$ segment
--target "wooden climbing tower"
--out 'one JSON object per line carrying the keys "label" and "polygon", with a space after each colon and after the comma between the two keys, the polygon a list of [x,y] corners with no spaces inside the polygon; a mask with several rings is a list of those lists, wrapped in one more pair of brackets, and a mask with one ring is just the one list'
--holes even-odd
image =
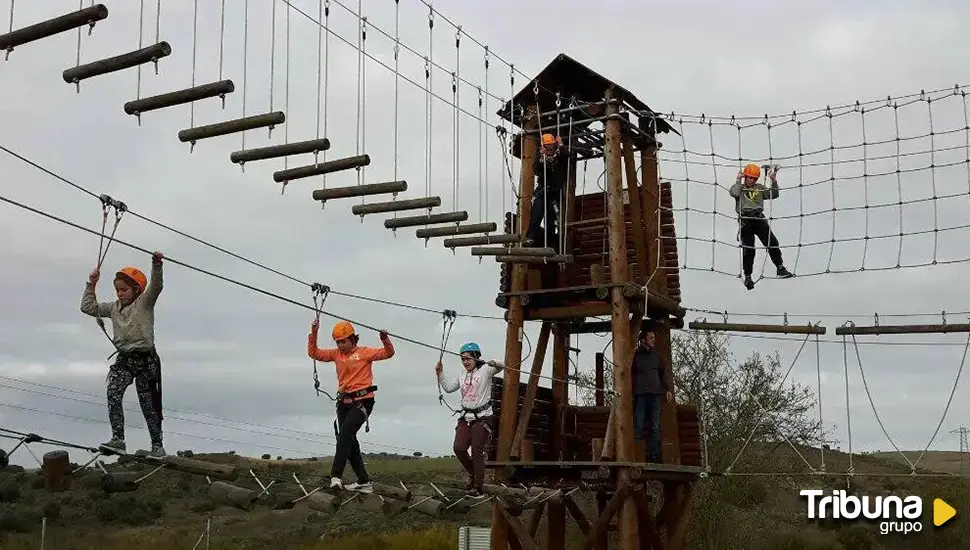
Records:
{"label": "wooden climbing tower", "polygon": [[[527,519],[521,510],[495,502],[491,548],[565,548],[567,509],[592,548],[606,548],[615,531],[622,550],[682,548],[695,480],[703,473],[697,411],[674,402],[662,404],[662,464],[647,464],[634,436],[631,361],[641,323],[648,317],[658,326],[656,349],[667,366],[671,366],[670,327],[682,328],[685,311],[682,307],[670,187],[658,181],[657,136],[674,130],[632,93],[561,53],[497,113],[519,129],[510,137],[512,154],[522,160],[517,211],[506,213],[507,253],[495,256],[503,266],[497,305],[507,309],[506,365],[521,365],[524,321],[542,322],[527,382],[522,382],[519,370],[507,370],[503,380],[495,380],[493,406],[499,421],[488,463],[497,481],[561,488],[566,496],[545,506],[545,544],[535,542],[543,511],[541,507]],[[560,249],[541,256],[515,250],[527,230],[536,178],[534,167],[540,133],[557,133],[570,152],[570,167],[560,212]],[[570,334],[611,332],[615,396],[598,390],[595,407],[569,405],[567,377]],[[577,194],[578,161],[602,158],[607,172],[599,185],[587,185],[588,194]],[[570,489],[582,486],[596,490],[599,517],[588,517],[568,495]],[[553,368],[551,388],[539,387],[539,378],[550,338]],[[597,354],[599,389],[604,360]]]}

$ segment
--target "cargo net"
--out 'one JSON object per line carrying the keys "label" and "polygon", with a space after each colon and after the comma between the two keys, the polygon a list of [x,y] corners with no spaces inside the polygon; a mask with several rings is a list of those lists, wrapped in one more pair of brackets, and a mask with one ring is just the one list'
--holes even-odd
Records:
{"label": "cargo net", "polygon": [[[797,276],[909,268],[969,261],[970,251],[959,243],[970,235],[970,112],[965,85],[949,88],[788,114],[746,118],[668,113],[663,116],[680,135],[668,134],[660,157],[662,178],[671,183],[679,253],[679,268],[706,271],[735,276],[742,275],[742,225],[730,189],[745,166],[752,163],[760,169],[757,183],[771,189],[770,173],[776,169],[779,196],[763,201],[763,215],[770,230],[769,244],[775,238],[783,265]],[[755,240],[754,278],[775,277],[777,272],[761,238]]]}

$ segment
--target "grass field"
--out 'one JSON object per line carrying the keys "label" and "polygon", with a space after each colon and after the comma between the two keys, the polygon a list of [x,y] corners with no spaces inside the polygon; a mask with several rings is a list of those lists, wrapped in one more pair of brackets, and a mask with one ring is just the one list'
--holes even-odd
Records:
{"label": "grass field", "polygon": [[[211,549],[318,549],[345,548],[418,550],[456,548],[458,525],[490,525],[492,507],[487,503],[474,509],[467,517],[438,521],[411,511],[391,518],[354,501],[332,515],[313,512],[302,503],[290,509],[273,509],[273,504],[288,501],[303,494],[291,479],[294,472],[308,485],[328,472],[329,461],[263,460],[224,454],[194,457],[238,464],[245,473],[235,484],[258,487],[247,471],[252,468],[264,483],[277,480],[270,490],[271,496],[249,513],[213,504],[207,499],[205,478],[163,470],[146,479],[137,492],[108,495],[100,488],[101,472],[90,469],[77,474],[70,490],[60,493],[47,493],[41,473],[13,467],[0,471],[0,548],[5,550],[40,549],[41,519],[47,517],[46,546],[60,550],[193,548],[211,518]],[[805,475],[809,467],[789,448],[778,448],[772,454],[749,447],[741,463],[757,465],[760,473],[791,473],[777,476],[747,475],[737,466],[733,476],[702,479],[690,525],[690,549],[818,549],[945,549],[970,548],[970,531],[960,513],[970,507],[970,485],[958,477],[909,477],[910,467],[895,452],[852,456],[853,476],[849,490],[863,494],[914,494],[922,496],[927,507],[939,496],[958,509],[958,516],[940,530],[931,525],[931,510],[924,510],[924,532],[906,537],[879,534],[875,524],[809,523],[805,516],[805,501],[797,492],[804,488],[846,489],[846,476]],[[455,459],[370,456],[367,465],[376,479],[389,484],[403,483],[416,494],[431,494],[430,482],[443,488],[464,483]],[[925,456],[919,465],[940,472],[957,472],[960,462],[956,453],[930,453]],[[847,472],[849,455],[827,450],[824,456],[826,472]],[[592,495],[576,493],[580,505],[591,519],[595,516]],[[822,457],[819,449],[798,449],[804,458],[818,469]],[[569,542],[580,549],[582,535],[570,520]],[[150,472],[144,465],[110,465],[111,470]],[[914,462],[920,453],[906,453]]]}

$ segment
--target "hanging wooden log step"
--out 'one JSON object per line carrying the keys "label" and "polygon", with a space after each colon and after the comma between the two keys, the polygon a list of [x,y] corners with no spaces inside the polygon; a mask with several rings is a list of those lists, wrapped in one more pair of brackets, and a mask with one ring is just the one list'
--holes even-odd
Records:
{"label": "hanging wooden log step", "polygon": [[407,181],[381,182],[380,183],[356,185],[341,187],[314,190],[312,193],[313,200],[317,200],[323,202],[334,199],[348,198],[371,195],[403,192],[407,190]]}
{"label": "hanging wooden log step", "polygon": [[137,490],[140,484],[139,480],[144,474],[137,472],[112,472],[102,476],[101,486],[104,491],[108,493],[129,492]]}
{"label": "hanging wooden log step", "polygon": [[241,150],[230,153],[230,162],[238,164],[243,164],[247,162],[295,155],[309,153],[316,153],[330,149],[330,143],[327,138],[323,138],[279,145],[268,146],[261,148]]}
{"label": "hanging wooden log step", "polygon": [[517,256],[551,257],[556,255],[554,248],[534,247],[473,247],[471,250],[471,255],[476,256],[498,256],[502,255]]}
{"label": "hanging wooden log step", "polygon": [[443,241],[444,246],[448,248],[454,248],[468,246],[480,246],[494,244],[516,244],[520,242],[520,236],[517,234],[502,234],[498,235],[487,235],[468,237],[459,237],[447,239]]}
{"label": "hanging wooden log step", "polygon": [[312,165],[304,166],[274,172],[273,178],[275,182],[280,183],[287,182],[293,180],[336,172],[366,166],[370,164],[370,157],[366,154],[324,162]]}
{"label": "hanging wooden log step", "polygon": [[437,237],[441,237],[466,234],[487,233],[493,232],[497,230],[497,224],[493,222],[479,223],[443,227],[431,228],[423,228],[416,231],[416,237],[425,239]]}
{"label": "hanging wooden log step", "polygon": [[495,256],[497,263],[573,263],[573,255],[538,256],[499,255],[501,256]]}
{"label": "hanging wooden log step", "polygon": [[437,196],[433,197],[429,197],[377,203],[354,205],[352,208],[352,214],[363,216],[369,214],[383,213],[419,209],[426,208],[430,209],[441,205],[441,198]]}
{"label": "hanging wooden log step", "polygon": [[47,20],[0,35],[0,50],[5,50],[9,53],[19,46],[35,41],[50,37],[60,33],[87,25],[93,26],[98,21],[106,19],[108,15],[108,10],[104,4],[98,4],[48,20]]}
{"label": "hanging wooden log step", "polygon": [[195,142],[201,139],[216,137],[260,128],[269,127],[285,123],[286,118],[283,112],[279,111],[250,116],[182,130],[178,132],[178,139],[182,142]]}
{"label": "hanging wooden log step", "polygon": [[208,497],[213,501],[217,503],[229,506],[245,511],[251,511],[258,499],[258,493],[254,490],[241,487],[220,481],[214,481],[209,485],[208,492]]}
{"label": "hanging wooden log step", "polygon": [[388,229],[395,229],[407,227],[412,227],[420,225],[426,225],[446,223],[454,223],[467,220],[468,216],[467,211],[459,211],[455,212],[450,212],[388,219],[384,220],[384,226]]}
{"label": "hanging wooden log step", "polygon": [[215,82],[172,92],[131,101],[124,104],[125,113],[131,115],[138,115],[142,113],[210,98],[221,97],[234,91],[234,84],[231,79]]}
{"label": "hanging wooden log step", "polygon": [[81,65],[64,70],[62,75],[64,82],[76,84],[85,79],[131,68],[154,61],[170,55],[172,51],[171,47],[167,42],[163,41],[156,44],[131,52]]}

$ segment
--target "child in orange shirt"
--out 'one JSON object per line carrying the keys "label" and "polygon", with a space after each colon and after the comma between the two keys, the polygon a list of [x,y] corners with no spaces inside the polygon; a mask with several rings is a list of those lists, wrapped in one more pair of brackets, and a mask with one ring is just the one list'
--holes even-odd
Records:
{"label": "child in orange shirt", "polygon": [[392,358],[395,352],[386,330],[380,330],[381,348],[358,346],[359,338],[352,324],[346,321],[340,321],[333,327],[332,336],[337,348],[322,349],[317,347],[319,320],[313,320],[308,338],[308,355],[313,359],[324,362],[334,362],[338,381],[337,412],[338,433],[336,450],[331,469],[331,488],[344,489],[342,478],[344,469],[348,460],[357,477],[356,483],[348,484],[345,489],[368,492],[372,491],[372,485],[364,464],[357,435],[358,431],[367,421],[375,404],[372,366],[374,361]]}

